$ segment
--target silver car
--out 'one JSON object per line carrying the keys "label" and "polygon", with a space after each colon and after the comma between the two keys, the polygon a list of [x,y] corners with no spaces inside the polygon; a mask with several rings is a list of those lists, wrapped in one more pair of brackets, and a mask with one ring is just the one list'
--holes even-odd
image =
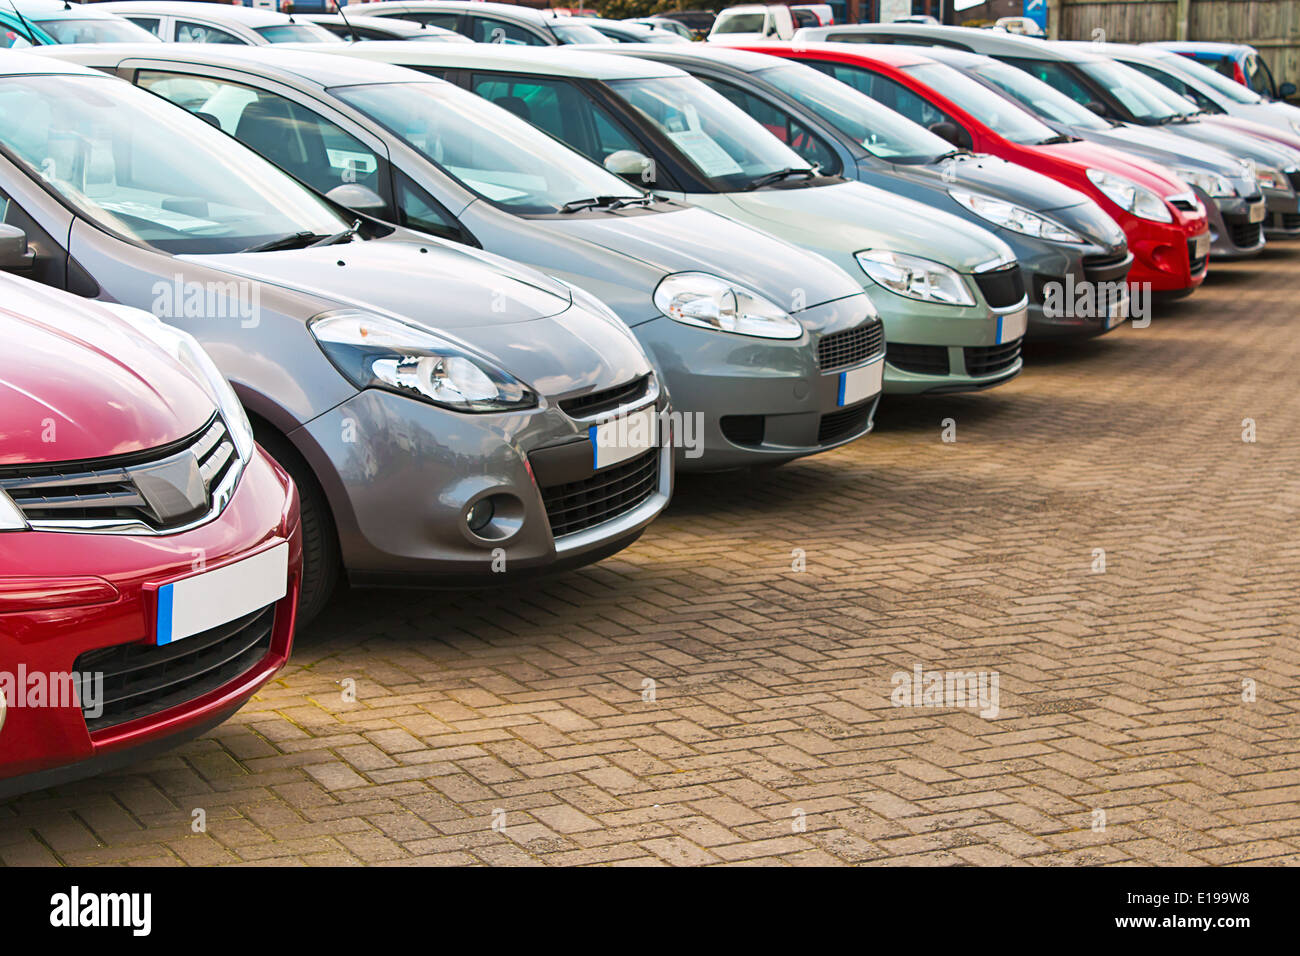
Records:
{"label": "silver car", "polygon": [[[655,360],[683,423],[677,465],[688,470],[715,470],[783,462],[855,440],[869,431],[881,386],[885,347],[883,327],[861,285],[824,258],[708,211],[654,199],[505,111],[447,83],[399,67],[348,57],[281,49],[271,58],[248,48],[169,47],[83,48],[48,54],[113,71],[216,124],[322,193],[345,187],[354,206],[392,222],[509,256],[588,290],[612,308],[632,329]],[[337,44],[341,49],[392,47],[392,43]]]}
{"label": "silver car", "polygon": [[671,452],[643,427],[667,402],[647,355],[620,319],[586,292],[485,252],[397,229],[345,212],[202,120],[116,78],[48,57],[10,52],[0,60],[0,207],[5,225],[21,230],[34,254],[33,278],[74,293],[143,308],[196,336],[235,386],[262,443],[300,484],[306,559],[302,607],[307,616],[320,609],[342,564],[352,581],[365,584],[497,582],[516,574],[584,564],[625,547],[667,505],[671,487]]}

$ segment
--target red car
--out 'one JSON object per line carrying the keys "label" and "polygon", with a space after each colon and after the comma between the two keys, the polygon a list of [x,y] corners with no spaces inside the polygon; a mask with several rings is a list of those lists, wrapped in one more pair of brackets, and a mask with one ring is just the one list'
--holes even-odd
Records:
{"label": "red car", "polygon": [[297,493],[288,475],[259,449],[233,391],[192,337],[137,310],[86,300],[11,276],[0,279],[0,532],[0,798],[126,765],[193,737],[227,718],[282,668],[291,650],[302,556]]}
{"label": "red car", "polygon": [[956,70],[916,52],[899,46],[794,42],[753,45],[745,49],[797,60],[824,71],[941,135],[960,148],[991,154],[1034,170],[1074,188],[1094,199],[1122,227],[1135,260],[1128,277],[1131,284],[1149,283],[1153,292],[1189,294],[1205,279],[1210,243],[1206,213],[1187,185],[1166,168],[1087,141],[1067,141],[1026,112]]}

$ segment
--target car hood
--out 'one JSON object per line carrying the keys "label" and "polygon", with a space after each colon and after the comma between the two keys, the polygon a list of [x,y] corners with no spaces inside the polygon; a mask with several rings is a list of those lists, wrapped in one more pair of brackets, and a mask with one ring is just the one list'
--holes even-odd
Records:
{"label": "car hood", "polygon": [[1230,177],[1241,177],[1241,165],[1231,154],[1211,144],[1175,135],[1164,127],[1149,127],[1126,123],[1109,130],[1079,130],[1069,126],[1062,130],[1091,142],[1136,155],[1151,162],[1169,166],[1188,166]]}
{"label": "car hood", "polygon": [[252,280],[306,292],[337,303],[337,307],[373,308],[425,322],[433,328],[454,329],[512,324],[556,315],[568,308],[572,299],[566,287],[527,267],[484,252],[432,239],[426,242],[378,240],[296,250],[177,257]]}
{"label": "car hood", "polygon": [[855,181],[822,186],[768,189],[723,194],[719,197],[750,219],[761,223],[779,236],[800,245],[852,254],[873,247],[922,257],[966,272],[993,259],[1015,258],[1009,247],[992,233],[961,218]]}
{"label": "car hood", "polygon": [[1287,131],[1242,117],[1216,115],[1203,117],[1195,124],[1187,124],[1187,129],[1193,126],[1202,127],[1203,131],[1214,130],[1216,145],[1222,142],[1222,149],[1253,157],[1254,153],[1246,150],[1261,150],[1257,162],[1278,166],[1294,165],[1300,158],[1300,135],[1293,130]]}
{"label": "car hood", "polygon": [[685,271],[705,271],[743,284],[778,302],[788,302],[791,288],[803,288],[808,308],[860,293],[862,287],[837,266],[820,257],[753,228],[700,208],[686,206],[653,214],[603,215],[587,218],[549,219],[548,224],[554,229],[633,258],[667,274]]}
{"label": "car hood", "polygon": [[944,182],[944,188],[962,188],[963,183],[976,190],[1026,207],[1036,211],[1050,211],[1078,205],[1090,201],[1085,194],[1041,174],[992,155],[963,153],[934,163],[914,166],[907,165],[896,167],[903,171],[913,171],[931,176]]}
{"label": "car hood", "polygon": [[1175,177],[1169,169],[1163,166],[1100,144],[1082,141],[1063,143],[1056,143],[1027,147],[1045,156],[1079,167],[1081,172],[1087,168],[1093,167],[1125,176],[1164,197],[1187,191],[1187,185]]}
{"label": "car hood", "polygon": [[180,363],[99,304],[48,290],[6,281],[0,299],[0,336],[7,345],[0,360],[0,391],[4,394],[0,425],[0,466],[79,461],[133,453],[164,446],[191,435],[204,426],[216,411],[216,403],[205,387]]}

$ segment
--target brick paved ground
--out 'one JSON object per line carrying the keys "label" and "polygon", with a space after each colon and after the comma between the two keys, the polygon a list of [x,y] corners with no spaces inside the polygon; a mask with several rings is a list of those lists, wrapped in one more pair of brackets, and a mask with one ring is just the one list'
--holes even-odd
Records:
{"label": "brick paved ground", "polygon": [[[1158,314],[1155,324],[1081,346],[1037,351],[1020,380],[984,395],[888,403],[875,436],[842,451],[761,475],[684,479],[671,511],[632,549],[600,566],[533,589],[474,595],[351,593],[301,638],[284,676],[223,728],[139,769],[0,804],[0,858],[7,863],[811,864],[1300,863],[1300,715],[1297,711],[1300,423],[1300,246],[1252,263],[1218,267],[1202,292]],[[892,674],[924,668],[998,672],[1001,712],[891,706]],[[957,443],[939,440],[943,417],[956,419]],[[1258,442],[1242,442],[1242,419],[1256,421]],[[206,811],[206,833],[191,833],[194,808]],[[343,702],[345,680],[356,680],[356,703]],[[1093,573],[1096,548],[1105,549],[1105,573]],[[792,571],[794,549],[804,550],[806,571]],[[656,682],[656,701],[642,701],[646,678]]]}

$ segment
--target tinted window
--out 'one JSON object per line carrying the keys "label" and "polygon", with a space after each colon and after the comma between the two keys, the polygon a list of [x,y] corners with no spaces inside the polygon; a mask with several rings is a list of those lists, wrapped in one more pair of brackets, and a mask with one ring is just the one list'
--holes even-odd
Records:
{"label": "tinted window", "polygon": [[473,92],[540,128],[584,155],[602,163],[611,154],[620,150],[641,151],[642,147],[620,123],[568,81],[538,79],[518,80],[502,77],[476,75],[471,83]]}
{"label": "tinted window", "polygon": [[865,69],[841,64],[809,60],[809,64],[875,100],[892,110],[928,129],[941,122],[951,122],[961,128],[952,118],[903,84]]}
{"label": "tinted window", "polygon": [[698,78],[757,121],[766,129],[810,163],[818,164],[826,173],[838,173],[842,167],[836,154],[829,145],[788,112],[766,100],[727,82],[705,77]]}
{"label": "tinted window", "polygon": [[176,42],[182,42],[223,44],[245,44],[245,41],[231,33],[216,27],[187,21],[176,21]]}
{"label": "tinted window", "polygon": [[456,241],[465,241],[466,237],[461,227],[448,211],[422,188],[398,169],[394,174],[399,225]]}
{"label": "tinted window", "polygon": [[155,36],[160,36],[161,22],[159,18],[153,17],[139,17],[134,16],[126,18],[132,23]]}
{"label": "tinted window", "polygon": [[517,45],[547,45],[544,40],[531,31],[510,22],[487,17],[471,16],[469,20],[471,28],[469,35],[475,42]]}

